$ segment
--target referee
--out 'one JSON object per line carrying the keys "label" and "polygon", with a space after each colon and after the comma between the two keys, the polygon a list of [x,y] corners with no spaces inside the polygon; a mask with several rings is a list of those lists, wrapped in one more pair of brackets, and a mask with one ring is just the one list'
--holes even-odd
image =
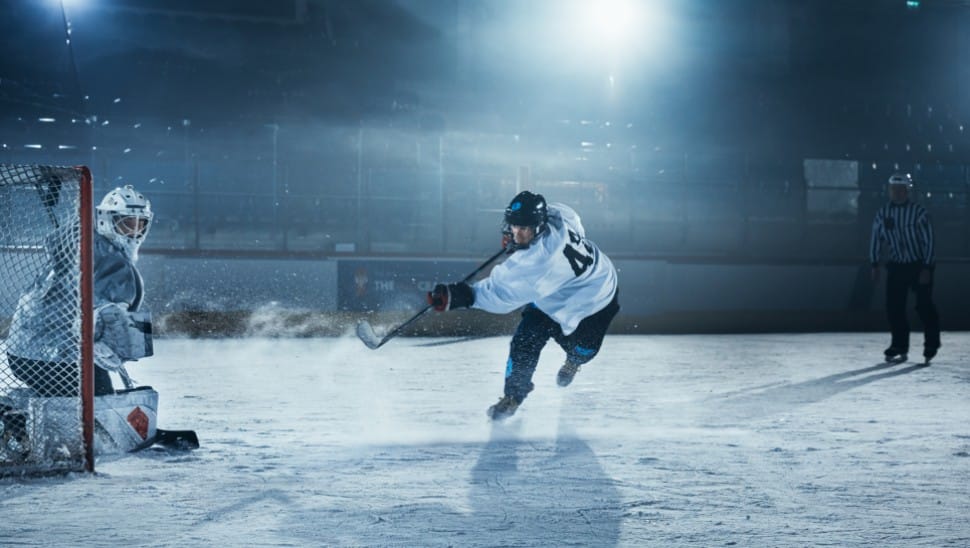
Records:
{"label": "referee", "polygon": [[924,207],[908,199],[913,180],[909,174],[895,173],[889,179],[889,202],[878,210],[873,221],[870,248],[870,260],[872,267],[872,278],[875,283],[879,277],[879,261],[884,249],[888,250],[886,297],[886,309],[892,337],[890,347],[883,351],[888,361],[905,361],[909,348],[910,328],[907,318],[906,305],[908,294],[911,289],[916,295],[916,310],[924,327],[924,348],[923,355],[927,364],[935,355],[940,345],[940,330],[937,310],[932,300],[934,269],[934,242],[932,225]]}

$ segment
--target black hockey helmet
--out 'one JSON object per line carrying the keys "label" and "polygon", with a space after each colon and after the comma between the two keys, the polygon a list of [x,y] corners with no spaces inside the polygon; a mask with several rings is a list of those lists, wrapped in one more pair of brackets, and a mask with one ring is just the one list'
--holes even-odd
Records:
{"label": "black hockey helmet", "polygon": [[913,181],[912,177],[909,173],[899,172],[894,172],[890,177],[888,181],[888,185],[903,185],[909,188],[913,188]]}
{"label": "black hockey helmet", "polygon": [[504,219],[506,226],[514,225],[519,226],[530,226],[535,227],[536,234],[539,234],[544,227],[548,218],[547,205],[544,197],[540,194],[535,194],[529,191],[523,191],[516,195],[505,210]]}

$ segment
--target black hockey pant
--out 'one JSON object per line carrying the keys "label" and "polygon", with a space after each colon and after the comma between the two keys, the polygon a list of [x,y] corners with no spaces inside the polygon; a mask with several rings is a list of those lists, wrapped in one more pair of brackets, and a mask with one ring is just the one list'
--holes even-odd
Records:
{"label": "black hockey pant", "polygon": [[[28,359],[8,354],[8,364],[15,377],[30,387],[41,397],[54,397],[75,396],[79,395],[80,379],[80,370],[76,364],[70,363],[50,362]],[[114,393],[110,376],[107,370],[94,366],[95,396],[110,394]]]}
{"label": "black hockey pant", "polygon": [[891,346],[905,351],[909,350],[910,336],[910,328],[907,316],[906,306],[909,291],[916,292],[916,309],[924,328],[924,346],[934,348],[940,347],[940,328],[937,310],[932,300],[933,274],[932,268],[930,283],[923,285],[919,284],[919,275],[924,266],[920,263],[888,263],[887,268],[886,303],[887,315],[892,335]]}
{"label": "black hockey pant", "polygon": [[582,320],[574,332],[567,336],[563,334],[560,325],[536,307],[530,304],[522,311],[522,318],[511,341],[505,376],[504,394],[521,401],[533,390],[534,386],[531,380],[536,368],[541,351],[551,337],[566,352],[568,361],[582,365],[592,360],[598,352],[611,322],[619,310],[618,300],[616,294],[612,301],[602,310]]}

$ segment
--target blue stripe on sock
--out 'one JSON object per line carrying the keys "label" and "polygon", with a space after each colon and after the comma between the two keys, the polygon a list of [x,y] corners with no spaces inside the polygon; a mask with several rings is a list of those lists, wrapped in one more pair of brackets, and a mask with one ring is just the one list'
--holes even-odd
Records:
{"label": "blue stripe on sock", "polygon": [[584,348],[578,345],[574,347],[574,352],[575,352],[580,355],[584,356],[588,356],[594,353],[596,349],[592,349]]}

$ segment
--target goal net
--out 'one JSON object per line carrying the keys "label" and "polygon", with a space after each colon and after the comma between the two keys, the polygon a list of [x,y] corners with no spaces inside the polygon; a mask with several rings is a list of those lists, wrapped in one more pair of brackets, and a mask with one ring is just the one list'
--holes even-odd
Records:
{"label": "goal net", "polygon": [[91,243],[93,235],[92,187],[89,170],[83,167],[0,165],[0,420],[0,476],[83,470],[93,471],[93,387],[92,342],[93,320]]}

